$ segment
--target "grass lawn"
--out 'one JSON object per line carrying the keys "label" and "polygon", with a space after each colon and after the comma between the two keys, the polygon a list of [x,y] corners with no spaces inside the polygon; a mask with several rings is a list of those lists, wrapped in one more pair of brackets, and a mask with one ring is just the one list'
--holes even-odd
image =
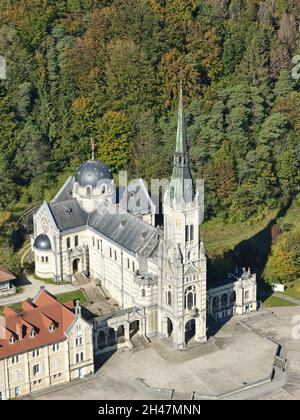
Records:
{"label": "grass lawn", "polygon": [[273,210],[266,214],[266,215],[262,220],[250,223],[246,222],[239,224],[232,224],[226,223],[220,218],[215,218],[204,223],[201,227],[201,234],[203,238],[206,249],[209,254],[222,255],[226,251],[232,249],[242,241],[249,239],[265,228],[268,224],[277,214],[278,210]]}
{"label": "grass lawn", "polygon": [[80,304],[83,305],[87,303],[88,303],[87,299],[85,295],[82,291],[78,290],[77,290],[73,292],[69,292],[56,295],[57,300],[61,303],[64,303],[69,301],[73,301],[80,300]]}
{"label": "grass lawn", "polygon": [[272,296],[268,297],[263,303],[263,306],[268,308],[277,307],[292,306],[296,306],[294,303],[290,302],[278,297]]}
{"label": "grass lawn", "polygon": [[289,296],[300,300],[300,279],[298,280],[297,280],[292,283],[290,283],[284,293],[285,294]]}

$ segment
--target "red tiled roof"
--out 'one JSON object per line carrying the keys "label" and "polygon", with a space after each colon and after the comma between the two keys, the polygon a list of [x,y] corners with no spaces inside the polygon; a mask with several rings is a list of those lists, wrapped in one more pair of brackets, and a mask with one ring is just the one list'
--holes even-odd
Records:
{"label": "red tiled roof", "polygon": [[3,282],[10,281],[15,279],[15,276],[7,270],[4,267],[0,266],[0,283]]}
{"label": "red tiled roof", "polygon": [[[65,332],[75,319],[75,316],[72,311],[72,306],[68,302],[68,307],[60,303],[50,294],[46,291],[41,291],[34,300],[33,303],[23,302],[22,307],[23,312],[17,313],[7,307],[4,308],[3,317],[0,321],[0,359],[9,357],[15,354],[26,352],[40,347],[62,341],[66,339]],[[15,340],[12,345],[9,341],[12,336]],[[55,327],[52,333],[49,329],[52,325]],[[33,337],[30,333],[34,333]]]}

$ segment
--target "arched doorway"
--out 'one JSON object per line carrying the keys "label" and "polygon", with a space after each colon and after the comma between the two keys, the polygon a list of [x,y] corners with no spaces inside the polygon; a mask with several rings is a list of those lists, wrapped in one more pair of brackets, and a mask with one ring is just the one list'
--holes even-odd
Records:
{"label": "arched doorway", "polygon": [[79,270],[79,266],[80,260],[81,259],[77,258],[73,261],[73,274],[76,274]]}
{"label": "arched doorway", "polygon": [[118,328],[117,332],[118,342],[120,343],[125,341],[125,330],[124,325],[120,325]]}
{"label": "arched doorway", "polygon": [[196,328],[195,319],[192,319],[188,321],[185,326],[185,342],[187,345],[189,341],[194,337],[196,332]]}
{"label": "arched doorway", "polygon": [[140,324],[139,320],[137,320],[130,323],[130,338],[134,336],[139,330],[140,326]]}
{"label": "arched doorway", "polygon": [[172,334],[173,330],[173,324],[171,320],[169,320],[171,319],[167,317],[167,334],[169,338]]}

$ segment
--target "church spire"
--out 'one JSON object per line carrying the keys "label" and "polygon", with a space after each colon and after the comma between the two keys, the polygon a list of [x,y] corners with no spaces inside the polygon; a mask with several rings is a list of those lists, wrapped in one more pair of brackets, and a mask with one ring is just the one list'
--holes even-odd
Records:
{"label": "church spire", "polygon": [[189,161],[186,132],[184,111],[182,81],[180,85],[177,132],[176,143],[176,147],[174,157],[173,171],[168,196],[171,204],[175,198],[175,202],[188,202],[193,200],[195,192],[189,165]]}
{"label": "church spire", "polygon": [[186,135],[185,118],[184,114],[183,97],[183,84],[181,79],[180,84],[179,102],[178,113],[177,135],[176,144],[176,153],[182,153],[187,154],[187,140]]}

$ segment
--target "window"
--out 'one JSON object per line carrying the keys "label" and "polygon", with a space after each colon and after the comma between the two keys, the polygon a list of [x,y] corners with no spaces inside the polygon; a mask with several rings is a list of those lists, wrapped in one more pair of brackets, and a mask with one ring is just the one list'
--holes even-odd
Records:
{"label": "window", "polygon": [[32,328],[30,334],[30,338],[34,338],[36,334],[36,333],[34,329],[35,328]]}
{"label": "window", "polygon": [[3,400],[2,393],[0,390],[0,400]]}
{"label": "window", "polygon": [[130,269],[130,261],[128,257],[127,260],[127,268]]}
{"label": "window", "polygon": [[170,306],[172,306],[172,289],[170,285],[168,285],[166,289],[166,303]]}
{"label": "window", "polygon": [[76,356],[76,363],[83,362],[84,358],[84,355],[82,351],[81,353],[77,353]]}
{"label": "window", "polygon": [[135,272],[135,264],[136,263],[132,262],[132,271]]}
{"label": "window", "polygon": [[185,294],[185,309],[192,309],[195,305],[196,307],[196,290],[195,286],[190,286],[186,289]]}
{"label": "window", "polygon": [[47,257],[45,257],[45,262],[48,263],[49,262],[49,258]]}
{"label": "window", "polygon": [[104,184],[102,187],[102,194],[105,194],[106,192],[106,187]]}
{"label": "window", "polygon": [[100,247],[100,242],[101,241],[97,240],[97,248],[99,251]]}
{"label": "window", "polygon": [[21,387],[17,386],[15,388],[15,397],[18,397],[20,394],[20,388]]}
{"label": "window", "polygon": [[76,248],[79,244],[79,240],[78,236],[75,236],[75,246]]}
{"label": "window", "polygon": [[16,370],[14,373],[14,379],[16,382],[20,380],[20,370]]}
{"label": "window", "polygon": [[112,250],[110,246],[109,251],[110,258],[112,258]]}
{"label": "window", "polygon": [[60,369],[61,367],[61,359],[57,358],[56,357],[54,364],[56,370]]}
{"label": "window", "polygon": [[44,257],[41,257],[41,262],[44,263]]}
{"label": "window", "polygon": [[188,242],[189,240],[189,227],[187,224],[185,227],[185,241]]}
{"label": "window", "polygon": [[39,349],[35,349],[37,350],[33,350],[32,354],[33,358],[39,357]]}
{"label": "window", "polygon": [[146,296],[146,292],[145,289],[142,289],[142,297],[144,298]]}
{"label": "window", "polygon": [[59,351],[59,343],[54,343],[56,344],[53,344],[52,348],[53,352],[55,352]]}
{"label": "window", "polygon": [[12,364],[17,364],[19,361],[19,357],[20,356],[16,355],[12,357]]}
{"label": "window", "polygon": [[78,324],[76,328],[77,331],[81,331],[81,324]]}
{"label": "window", "polygon": [[49,332],[53,332],[55,328],[54,325],[55,324],[51,324],[49,328]]}
{"label": "window", "polygon": [[114,251],[114,257],[117,262],[117,253],[118,252]]}
{"label": "window", "polygon": [[67,248],[70,248],[71,247],[71,243],[70,238],[67,238],[66,243],[67,241]]}
{"label": "window", "polygon": [[249,298],[249,291],[245,291],[245,300],[247,301]]}
{"label": "window", "polygon": [[76,337],[75,343],[76,347],[78,347],[82,345],[83,341],[82,336],[81,336],[77,338]]}
{"label": "window", "polygon": [[9,340],[9,343],[12,344],[15,342],[15,338],[13,336],[12,334]]}
{"label": "window", "polygon": [[93,247],[95,247],[95,238],[93,236],[92,240],[93,244]]}
{"label": "window", "polygon": [[92,195],[92,191],[91,187],[87,187],[86,192],[87,196],[91,196]]}
{"label": "window", "polygon": [[40,372],[40,366],[41,365],[37,364],[33,366],[33,376],[35,376],[39,374]]}
{"label": "window", "polygon": [[190,241],[192,242],[194,239],[194,225],[190,225]]}

